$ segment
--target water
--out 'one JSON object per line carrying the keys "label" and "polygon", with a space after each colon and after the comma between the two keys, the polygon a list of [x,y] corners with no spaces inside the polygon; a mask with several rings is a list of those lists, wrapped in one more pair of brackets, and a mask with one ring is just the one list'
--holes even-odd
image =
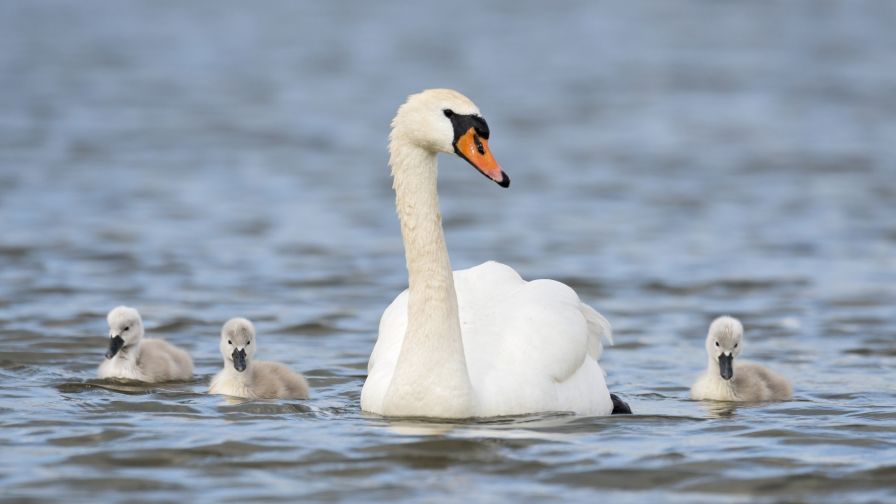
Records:
{"label": "water", "polygon": [[[896,499],[896,309],[896,124],[895,7],[881,2],[728,2],[564,3],[548,10],[540,1],[455,4],[237,2],[2,2],[0,13],[0,484],[6,501],[285,501],[304,500],[476,501],[542,500],[642,502],[885,501]],[[388,122],[407,94],[431,86],[456,87],[475,99],[491,125],[493,152],[514,181],[507,191],[489,183],[460,160],[443,158],[440,189],[450,251],[456,268],[499,259],[529,277],[565,280],[614,323],[617,345],[604,354],[609,384],[639,414],[623,418],[583,418],[555,415],[454,424],[386,420],[361,413],[358,400],[379,314],[407,282],[384,152]],[[704,364],[702,342],[710,319],[724,312],[741,317],[747,328],[745,355],[777,369],[795,382],[795,399],[785,403],[736,407],[687,401],[687,389]],[[310,401],[228,404],[203,392],[218,367],[217,334],[223,321],[238,314],[256,321],[260,356],[279,359],[307,375],[314,391]],[[105,311],[122,302],[140,307],[149,331],[187,348],[195,357],[198,378],[192,383],[148,386],[99,383],[93,376],[105,350]]]}

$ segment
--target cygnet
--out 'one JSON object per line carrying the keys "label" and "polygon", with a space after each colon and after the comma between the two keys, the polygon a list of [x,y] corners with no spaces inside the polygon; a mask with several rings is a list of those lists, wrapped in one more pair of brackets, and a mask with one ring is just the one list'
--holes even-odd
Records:
{"label": "cygnet", "polygon": [[714,320],[710,326],[705,345],[708,355],[708,364],[706,372],[701,375],[691,388],[691,398],[697,400],[740,401],[750,402],[761,401],[780,401],[790,399],[792,395],[791,382],[779,374],[758,364],[746,362],[734,363],[734,359],[738,357],[743,347],[743,327],[740,321],[733,317],[723,316]]}
{"label": "cygnet", "polygon": [[254,357],[257,346],[257,338],[253,324],[245,318],[233,318],[225,323],[221,332],[219,347],[224,361],[224,367],[211,381],[209,393],[249,399],[308,399],[309,389],[306,379],[300,374],[294,372],[281,363],[264,361],[255,361]]}
{"label": "cygnet", "polygon": [[161,339],[151,338],[144,338],[144,328],[140,314],[136,309],[120,305],[110,311],[107,316],[109,328],[109,347],[104,360],[98,368],[98,377],[102,379],[111,378],[134,380],[146,382],[161,382],[192,379],[193,361],[187,352]]}

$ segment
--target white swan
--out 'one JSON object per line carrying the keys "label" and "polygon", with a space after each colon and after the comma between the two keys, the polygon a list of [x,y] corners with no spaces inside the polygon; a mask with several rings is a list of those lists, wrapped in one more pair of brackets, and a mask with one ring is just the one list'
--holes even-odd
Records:
{"label": "white swan", "polygon": [[257,338],[253,324],[245,318],[233,318],[225,323],[221,332],[219,348],[224,360],[224,368],[211,381],[209,393],[251,399],[308,399],[309,389],[306,379],[300,374],[294,372],[284,365],[276,362],[255,361],[254,356],[257,346]]}
{"label": "white swan", "polygon": [[504,188],[510,182],[488,149],[489,128],[476,107],[468,98],[453,90],[434,89],[410,96],[393,120],[389,146],[397,209],[405,250],[410,287],[394,300],[381,317],[378,340],[368,362],[368,376],[362,391],[361,409],[381,415],[450,418],[486,417],[556,411],[596,415],[610,414],[615,407],[598,360],[602,352],[602,338],[612,341],[610,325],[599,313],[581,302],[572,288],[552,280],[523,281],[511,267],[491,261],[453,274],[443,234],[437,194],[437,152],[456,153]]}
{"label": "white swan", "polygon": [[161,382],[177,380],[188,380],[192,378],[193,370],[192,360],[187,352],[161,339],[145,338],[142,320],[137,309],[119,305],[107,314],[110,342],[105,361],[98,367],[98,378],[114,378],[136,380],[146,382]]}
{"label": "white swan", "polygon": [[705,345],[709,357],[707,371],[696,380],[691,390],[691,398],[697,400],[742,401],[748,402],[763,401],[780,401],[790,399],[792,392],[791,385],[787,379],[777,373],[757,364],[745,362],[734,365],[734,360],[743,349],[743,327],[740,321],[732,317],[723,316],[717,318],[711,323]]}

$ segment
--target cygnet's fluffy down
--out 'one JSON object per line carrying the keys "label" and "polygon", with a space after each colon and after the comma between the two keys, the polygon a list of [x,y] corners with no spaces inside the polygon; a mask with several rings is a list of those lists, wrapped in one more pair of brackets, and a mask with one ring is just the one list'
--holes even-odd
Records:
{"label": "cygnet's fluffy down", "polygon": [[191,379],[193,372],[193,361],[187,352],[161,339],[144,338],[144,329],[141,317],[136,309],[124,306],[119,306],[110,311],[107,317],[109,328],[109,347],[104,360],[98,368],[98,377],[102,379],[109,378],[127,379],[148,382],[160,382]]}
{"label": "cygnet's fluffy down", "polygon": [[714,320],[710,326],[706,342],[706,348],[708,355],[708,364],[706,372],[701,375],[691,388],[691,398],[698,400],[739,401],[780,401],[790,399],[792,395],[791,383],[779,374],[758,364],[745,362],[735,364],[734,359],[738,357],[743,347],[743,326],[737,319],[724,315]]}
{"label": "cygnet's fluffy down", "polygon": [[257,345],[257,338],[253,324],[245,318],[235,318],[226,322],[222,328],[219,347],[224,361],[224,368],[211,381],[209,393],[252,399],[308,399],[309,389],[306,379],[300,374],[294,372],[281,363],[253,360]]}

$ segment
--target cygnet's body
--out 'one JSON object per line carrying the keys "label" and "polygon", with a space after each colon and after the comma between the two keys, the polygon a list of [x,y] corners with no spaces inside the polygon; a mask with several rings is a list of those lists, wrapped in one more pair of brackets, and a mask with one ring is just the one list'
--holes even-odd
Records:
{"label": "cygnet's body", "polygon": [[246,318],[234,318],[225,323],[222,329],[219,347],[224,360],[224,368],[211,381],[209,393],[251,399],[308,399],[309,389],[306,379],[300,374],[294,372],[284,365],[276,362],[257,361],[253,359],[257,345],[254,325]]}
{"label": "cygnet's body", "polygon": [[712,321],[706,341],[706,347],[709,358],[706,372],[700,376],[691,388],[691,398],[697,400],[740,401],[746,402],[769,401],[780,401],[790,399],[792,395],[791,383],[779,374],[758,364],[746,362],[734,364],[734,358],[738,356],[742,350],[743,328],[741,323],[735,318],[723,316]]}
{"label": "cygnet's body", "polygon": [[124,379],[148,382],[162,382],[192,379],[193,361],[187,352],[161,339],[143,338],[144,330],[141,317],[136,309],[124,306],[119,306],[110,311],[107,317],[110,341],[105,360],[98,367],[98,377],[102,379],[111,378]]}

